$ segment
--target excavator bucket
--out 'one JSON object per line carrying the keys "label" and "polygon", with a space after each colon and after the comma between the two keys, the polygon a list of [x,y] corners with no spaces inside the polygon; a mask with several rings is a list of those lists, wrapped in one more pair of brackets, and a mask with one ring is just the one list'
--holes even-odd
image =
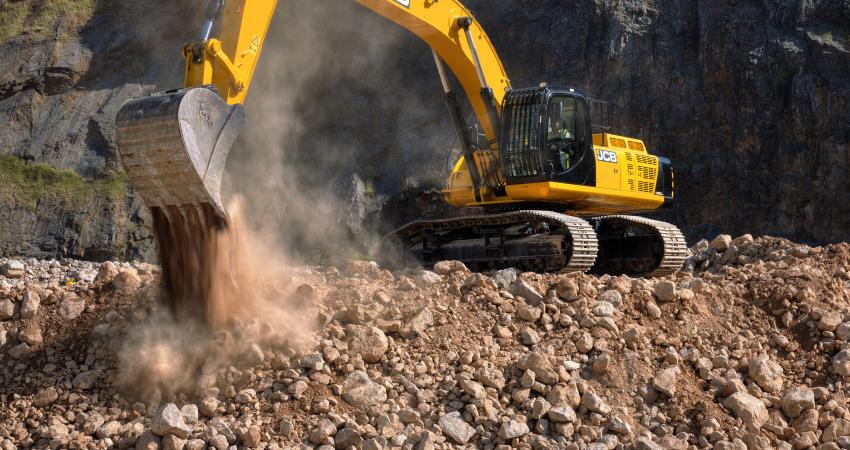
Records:
{"label": "excavator bucket", "polygon": [[229,105],[214,91],[205,87],[193,88],[133,99],[124,104],[117,116],[116,122],[119,152],[131,184],[147,206],[165,211],[176,207],[210,205],[221,219],[227,218],[220,196],[222,175],[230,150],[245,122],[242,105]]}

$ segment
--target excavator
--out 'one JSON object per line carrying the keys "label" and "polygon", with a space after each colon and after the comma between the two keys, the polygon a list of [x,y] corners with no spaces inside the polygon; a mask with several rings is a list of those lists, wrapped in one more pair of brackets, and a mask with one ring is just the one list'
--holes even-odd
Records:
{"label": "excavator", "polygon": [[[407,259],[426,266],[441,260],[459,260],[476,269],[512,267],[541,271],[572,271],[643,276],[665,276],[679,269],[688,254],[684,237],[676,226],[636,215],[668,207],[674,199],[674,174],[669,159],[650,154],[642,140],[610,133],[610,108],[607,103],[590,98],[579,90],[546,84],[522,89],[513,88],[492,42],[471,12],[457,0],[355,0],[363,6],[411,32],[431,47],[449,116],[462,153],[455,164],[443,191],[446,203],[458,208],[475,208],[476,214],[412,222],[392,231],[383,241],[399,248]],[[182,89],[129,100],[116,118],[119,152],[131,184],[158,221],[196,222],[203,217],[227,223],[220,191],[223,171],[231,148],[245,122],[244,102],[263,49],[276,0],[211,0],[200,39],[181,48],[186,73]],[[486,139],[473,136],[448,71],[462,89]]]}

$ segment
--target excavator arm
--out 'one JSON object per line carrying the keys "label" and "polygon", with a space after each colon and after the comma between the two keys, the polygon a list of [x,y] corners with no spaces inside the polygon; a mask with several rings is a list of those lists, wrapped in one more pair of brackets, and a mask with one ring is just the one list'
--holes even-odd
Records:
{"label": "excavator arm", "polygon": [[[413,33],[428,45],[451,70],[464,90],[487,136],[494,141],[498,122],[492,117],[494,111],[500,110],[505,93],[510,87],[510,83],[491,41],[481,26],[461,3],[455,0],[356,0],[362,5]],[[186,45],[183,50],[186,65],[185,88],[213,85],[228,104],[240,104],[244,101],[264,45],[269,24],[276,7],[276,0],[214,0],[208,12],[204,35],[214,21],[220,24],[219,38],[202,37],[203,41]]]}
{"label": "excavator arm", "polygon": [[[130,100],[120,111],[117,118],[119,148],[132,185],[150,208],[158,208],[166,214],[178,214],[182,208],[209,205],[219,217],[227,217],[220,196],[221,178],[230,149],[244,123],[243,105],[264,46],[271,19],[276,8],[276,0],[213,0],[207,12],[207,19],[199,41],[185,45],[181,51],[185,60],[184,90]],[[451,69],[464,91],[493,148],[499,140],[499,115],[504,97],[511,86],[501,62],[488,36],[466,7],[456,0],[356,0],[360,4],[408,30],[429,45],[433,51],[454,127],[463,148],[464,161],[475,161],[460,108],[447,76],[444,63]],[[471,164],[468,171],[474,186],[480,186],[481,178],[477,164]],[[219,29],[216,37],[210,36],[216,23]],[[477,187],[474,198],[481,199]]]}
{"label": "excavator arm", "polygon": [[[257,1],[239,0],[212,0],[207,12],[206,22],[199,42],[187,44],[183,47],[182,52],[185,62],[185,74],[184,87],[188,88],[213,85],[227,104],[243,104],[255,70],[260,58],[265,39],[276,5],[276,0]],[[218,21],[220,30],[217,37],[210,37],[211,30]]]}

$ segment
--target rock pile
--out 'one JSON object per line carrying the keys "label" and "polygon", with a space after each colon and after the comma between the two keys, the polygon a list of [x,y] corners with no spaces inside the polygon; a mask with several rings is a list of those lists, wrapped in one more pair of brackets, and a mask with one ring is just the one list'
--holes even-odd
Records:
{"label": "rock pile", "polygon": [[[314,305],[316,313],[301,320],[315,325],[316,332],[293,337],[269,325],[268,317],[233,321],[228,328],[212,335],[199,360],[181,367],[167,357],[157,369],[191,373],[191,386],[173,391],[162,385],[138,399],[121,382],[123,337],[152,320],[158,281],[156,266],[107,263],[96,265],[67,261],[1,261],[0,286],[0,411],[0,449],[35,447],[67,448],[224,449],[234,448],[411,449],[453,448],[682,449],[694,448],[759,449],[850,448],[850,415],[845,378],[850,376],[850,244],[810,248],[776,238],[723,237],[696,245],[684,271],[664,279],[514,272],[473,273],[458,262],[440,262],[431,270],[386,271],[373,263],[355,262],[346,267],[297,269],[283,284],[298,301]],[[226,348],[232,356],[223,364],[212,364],[216,348]]]}

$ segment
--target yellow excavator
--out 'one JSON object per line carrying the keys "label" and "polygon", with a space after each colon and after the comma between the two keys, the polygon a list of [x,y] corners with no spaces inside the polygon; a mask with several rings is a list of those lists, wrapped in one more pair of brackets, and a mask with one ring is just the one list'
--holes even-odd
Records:
{"label": "yellow excavator", "polygon": [[[591,99],[577,89],[554,87],[546,84],[524,89],[513,89],[491,41],[470,11],[457,0],[356,0],[360,4],[413,33],[431,47],[450,116],[462,151],[443,192],[450,206],[479,209],[481,214],[409,223],[391,233],[386,240],[401,247],[405,255],[426,266],[441,260],[459,260],[476,269],[512,266],[532,270],[558,270],[653,276],[665,276],[679,269],[687,255],[685,240],[676,226],[630,214],[655,211],[673,202],[675,178],[668,159],[649,154],[642,140],[609,133],[610,111],[607,103]],[[133,188],[160,221],[185,220],[186,215],[226,219],[219,191],[228,153],[245,122],[243,107],[277,1],[273,0],[212,0],[200,39],[183,47],[185,88],[130,100],[121,108],[116,121],[120,154]],[[472,137],[449,78],[447,66],[463,89],[487,141]]]}

